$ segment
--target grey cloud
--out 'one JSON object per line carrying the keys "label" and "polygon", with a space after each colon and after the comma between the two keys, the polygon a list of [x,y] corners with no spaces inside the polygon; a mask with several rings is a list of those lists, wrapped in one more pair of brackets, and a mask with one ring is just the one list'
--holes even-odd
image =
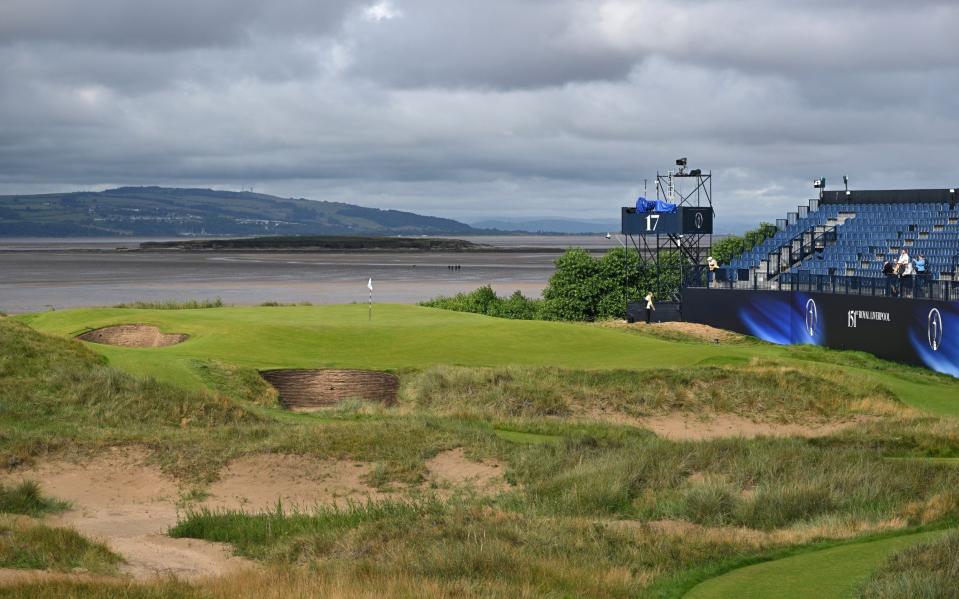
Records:
{"label": "grey cloud", "polygon": [[147,51],[166,51],[219,46],[235,46],[248,42],[251,34],[260,31],[281,35],[318,34],[327,33],[339,27],[344,16],[358,3],[350,0],[286,0],[279,2],[247,0],[6,0],[0,7],[0,42],[46,41],[126,48]]}
{"label": "grey cloud", "polygon": [[[714,173],[720,221],[742,223],[775,218],[811,195],[810,179],[825,174],[832,182],[849,173],[857,188],[959,185],[952,160],[959,150],[959,119],[953,110],[959,87],[959,51],[939,33],[954,25],[955,9],[951,3],[868,3],[687,1],[599,2],[393,0],[393,18],[369,19],[364,12],[373,2],[174,1],[139,12],[118,0],[12,2],[0,6],[0,192],[129,184],[247,186],[284,195],[348,201],[468,218],[494,214],[607,217],[642,190],[642,182],[681,154]],[[180,31],[180,18],[192,9],[193,24]]]}
{"label": "grey cloud", "polygon": [[595,37],[581,35],[575,4],[567,1],[527,0],[489,0],[472,4],[423,0],[412,0],[397,4],[402,16],[383,22],[355,20],[346,29],[353,56],[352,72],[393,86],[404,87],[431,86],[513,88],[532,88],[583,81],[612,80],[624,78],[638,59],[634,52],[621,51]]}

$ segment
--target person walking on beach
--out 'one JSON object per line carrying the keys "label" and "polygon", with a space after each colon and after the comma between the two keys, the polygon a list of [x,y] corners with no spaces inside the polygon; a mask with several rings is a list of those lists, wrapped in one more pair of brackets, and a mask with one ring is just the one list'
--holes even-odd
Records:
{"label": "person walking on beach", "polygon": [[650,290],[645,297],[646,305],[646,323],[649,324],[651,323],[651,319],[652,313],[655,309],[653,298],[653,294]]}

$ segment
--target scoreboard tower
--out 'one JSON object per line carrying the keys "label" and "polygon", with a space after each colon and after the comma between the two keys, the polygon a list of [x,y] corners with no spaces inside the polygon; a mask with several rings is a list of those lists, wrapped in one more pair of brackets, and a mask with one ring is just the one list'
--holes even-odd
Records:
{"label": "scoreboard tower", "polygon": [[[676,159],[676,169],[663,174],[656,172],[656,199],[677,205],[676,212],[664,212],[660,211],[640,212],[634,207],[623,207],[621,211],[621,232],[627,240],[627,248],[631,245],[639,255],[640,261],[655,270],[657,283],[678,277],[681,287],[693,284],[705,285],[706,260],[711,251],[714,212],[712,204],[711,172],[703,173],[701,169],[687,169],[687,158]],[[679,289],[675,289],[675,297],[659,298],[663,301],[679,301]],[[656,285],[661,289],[667,285]]]}

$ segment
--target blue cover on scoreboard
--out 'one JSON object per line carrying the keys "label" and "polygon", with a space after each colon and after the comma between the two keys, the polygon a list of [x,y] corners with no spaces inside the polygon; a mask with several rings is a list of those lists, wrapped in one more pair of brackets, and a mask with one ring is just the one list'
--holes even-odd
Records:
{"label": "blue cover on scoreboard", "polygon": [[649,212],[672,213],[677,212],[678,206],[674,204],[660,200],[649,200],[641,196],[636,201],[636,211],[644,213]]}

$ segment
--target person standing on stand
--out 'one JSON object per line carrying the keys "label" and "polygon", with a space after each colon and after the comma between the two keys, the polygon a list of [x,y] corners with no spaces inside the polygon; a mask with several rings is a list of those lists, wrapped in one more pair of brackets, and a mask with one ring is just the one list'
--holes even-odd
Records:
{"label": "person standing on stand", "polygon": [[925,279],[927,275],[926,262],[924,255],[920,253],[914,262],[915,274],[915,297],[921,297],[924,295]]}
{"label": "person standing on stand", "polygon": [[646,323],[649,324],[651,323],[652,312],[656,310],[653,302],[653,294],[650,290],[645,297],[646,305]]}

